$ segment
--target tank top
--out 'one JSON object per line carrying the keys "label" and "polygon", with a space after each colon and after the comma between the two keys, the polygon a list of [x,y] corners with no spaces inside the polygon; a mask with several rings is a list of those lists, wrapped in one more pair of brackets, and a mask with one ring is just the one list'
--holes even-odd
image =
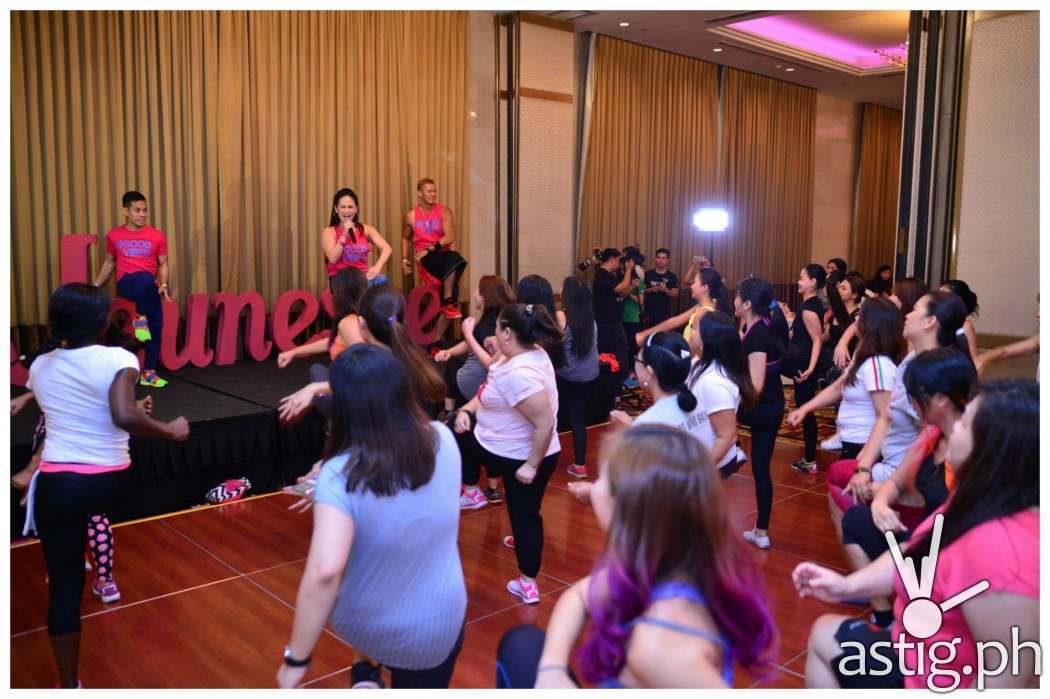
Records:
{"label": "tank top", "polygon": [[702,306],[698,305],[690,315],[685,328],[683,331],[683,337],[688,342],[691,336],[694,320],[701,310],[706,311],[712,311],[716,308],[709,306]]}
{"label": "tank top", "polygon": [[[367,273],[368,268],[368,257],[371,250],[371,243],[364,229],[364,224],[359,222],[354,225],[354,241],[348,240],[344,245],[341,257],[334,263],[326,263],[328,277],[333,276],[342,269],[353,267]],[[337,241],[341,234],[340,230],[341,226],[335,225]]]}
{"label": "tank top", "polygon": [[[731,648],[728,637],[723,633],[717,635],[707,630],[683,625],[663,619],[642,615],[629,622],[628,629],[640,623],[647,623],[688,635],[705,639],[722,648],[722,661],[721,676],[727,686],[733,687],[733,666]],[[676,581],[669,581],[657,585],[651,592],[651,602],[667,599],[683,598],[698,604],[707,606],[702,593],[690,584]],[[610,678],[599,683],[599,688],[608,689],[625,688],[618,678]]]}
{"label": "tank top", "polygon": [[436,203],[429,214],[425,213],[420,206],[415,207],[413,214],[413,237],[414,249],[418,256],[428,247],[436,243],[444,236],[443,223],[443,205]]}

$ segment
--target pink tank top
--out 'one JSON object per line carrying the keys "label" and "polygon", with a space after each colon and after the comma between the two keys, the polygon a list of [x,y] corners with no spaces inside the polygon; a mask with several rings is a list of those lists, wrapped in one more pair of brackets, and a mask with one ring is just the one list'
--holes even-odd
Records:
{"label": "pink tank top", "polygon": [[[334,276],[339,271],[346,268],[353,267],[367,273],[368,268],[368,258],[371,248],[371,244],[366,234],[362,223],[356,223],[354,227],[354,240],[352,241],[348,238],[343,248],[342,256],[334,263],[326,263],[328,277]],[[337,240],[340,234],[340,226],[336,226]]]}
{"label": "pink tank top", "polygon": [[443,205],[437,203],[428,215],[418,206],[414,209],[413,238],[415,253],[420,254],[428,247],[439,241],[444,236],[443,223]]}

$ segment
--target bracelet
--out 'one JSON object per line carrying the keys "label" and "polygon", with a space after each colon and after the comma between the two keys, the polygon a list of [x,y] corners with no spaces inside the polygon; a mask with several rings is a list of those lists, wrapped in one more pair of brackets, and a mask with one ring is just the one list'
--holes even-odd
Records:
{"label": "bracelet", "polygon": [[566,674],[568,674],[568,667],[564,665],[543,665],[538,667],[536,671],[537,675],[542,672],[550,670],[557,670]]}
{"label": "bracelet", "polygon": [[870,475],[872,471],[871,470],[870,468],[858,466],[855,470],[854,474],[865,473]]}

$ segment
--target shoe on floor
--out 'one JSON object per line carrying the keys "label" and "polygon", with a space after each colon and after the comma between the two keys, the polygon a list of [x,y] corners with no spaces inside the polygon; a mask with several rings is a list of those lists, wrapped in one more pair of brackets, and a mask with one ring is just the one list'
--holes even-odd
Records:
{"label": "shoe on floor", "polygon": [[463,317],[458,305],[453,301],[449,301],[441,309],[443,314],[450,319],[459,319]]}
{"label": "shoe on floor", "polygon": [[520,598],[526,604],[537,604],[541,601],[537,583],[527,583],[521,577],[508,581],[507,588],[508,592]]}
{"label": "shoe on floor", "polygon": [[588,476],[587,466],[583,465],[571,464],[566,468],[567,473],[574,478],[579,479],[586,479]]}
{"label": "shoe on floor", "polygon": [[100,578],[96,578],[92,585],[92,591],[95,596],[100,598],[103,603],[111,603],[120,600],[121,594],[114,580],[105,581]]}
{"label": "shoe on floor", "polygon": [[483,488],[482,492],[486,500],[490,504],[497,504],[503,502],[503,496],[499,488]]}
{"label": "shoe on floor", "polygon": [[[76,689],[81,689],[84,687],[78,677]],[[54,689],[61,689],[61,681],[54,686]]]}
{"label": "shoe on floor", "polygon": [[513,536],[507,536],[503,538],[502,542],[504,546],[511,549],[515,549],[515,541]]}
{"label": "shoe on floor", "polygon": [[488,502],[481,490],[475,486],[471,486],[463,489],[460,500],[460,509],[479,509],[486,506]]}
{"label": "shoe on floor", "polygon": [[360,661],[353,664],[350,671],[350,677],[351,689],[381,689],[385,687],[381,673],[381,666],[372,663],[368,661]]}
{"label": "shoe on floor", "polygon": [[759,536],[752,530],[742,532],[744,540],[752,544],[761,549],[768,549],[770,546],[770,540],[768,536]]}
{"label": "shoe on floor", "polygon": [[168,381],[158,377],[155,370],[144,370],[141,374],[139,384],[145,386],[156,388],[164,388],[168,383]]}
{"label": "shoe on floor", "polygon": [[843,446],[840,432],[837,432],[830,437],[820,442],[820,448],[829,451],[840,451]]}
{"label": "shoe on floor", "polygon": [[819,470],[815,461],[809,461],[805,459],[801,459],[792,463],[792,468],[801,473],[815,474]]}

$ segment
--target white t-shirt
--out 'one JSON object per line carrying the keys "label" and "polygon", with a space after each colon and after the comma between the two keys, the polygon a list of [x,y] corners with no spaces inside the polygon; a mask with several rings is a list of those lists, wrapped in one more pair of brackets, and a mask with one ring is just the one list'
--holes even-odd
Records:
{"label": "white t-shirt", "polygon": [[632,424],[662,424],[681,429],[692,435],[700,441],[710,450],[711,443],[703,441],[701,423],[706,423],[706,415],[697,409],[685,414],[678,405],[677,393],[654,402],[649,408],[635,418]]}
{"label": "white t-shirt", "polygon": [[837,417],[837,427],[843,441],[859,444],[867,442],[877,417],[870,393],[878,391],[892,391],[896,381],[897,368],[890,357],[883,355],[867,358],[858,369],[853,385],[843,385],[842,398]]}
{"label": "white t-shirt", "polygon": [[913,408],[905,387],[903,379],[906,368],[916,353],[911,351],[897,368],[890,401],[890,411],[891,421],[881,446],[881,460],[872,468],[872,477],[874,481],[879,482],[887,480],[897,468],[907,450],[919,435],[922,420]]}
{"label": "white t-shirt", "polygon": [[113,423],[110,409],[109,390],[117,373],[127,367],[139,371],[138,359],[133,354],[121,348],[92,345],[75,349],[58,349],[37,358],[30,367],[27,385],[45,416],[47,433],[42,459],[49,462],[115,466],[129,463],[128,433]]}
{"label": "white t-shirt", "polygon": [[[477,390],[480,403],[474,435],[481,446],[496,455],[517,460],[526,460],[531,450],[533,426],[514,406],[539,391],[546,390],[553,416],[558,416],[558,395],[554,368],[546,352],[541,349],[533,349],[509,359],[504,357],[490,366],[486,380]],[[556,424],[552,427],[550,442],[544,455],[550,455],[560,450]]]}
{"label": "white t-shirt", "polygon": [[[726,410],[730,410],[736,413],[740,403],[740,394],[738,386],[724,373],[724,369],[720,365],[710,364],[693,384],[691,389],[698,402],[697,412],[704,416],[699,426],[701,442],[711,451],[715,441],[715,434],[709,419],[710,414]],[[735,444],[730,446],[726,453],[716,465],[720,467],[735,461],[743,455]]]}

